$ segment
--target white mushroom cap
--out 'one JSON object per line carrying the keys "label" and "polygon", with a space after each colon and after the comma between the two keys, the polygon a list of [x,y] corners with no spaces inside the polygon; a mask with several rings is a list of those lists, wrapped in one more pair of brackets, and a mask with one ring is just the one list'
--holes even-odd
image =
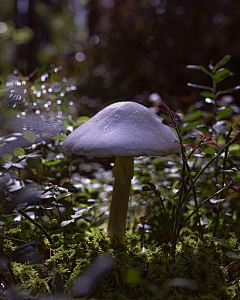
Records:
{"label": "white mushroom cap", "polygon": [[134,102],[119,102],[108,106],[102,110],[89,120],[75,130],[65,139],[63,147],[67,151],[74,152],[78,154],[90,156],[164,156],[175,153],[180,151],[179,144],[174,142],[179,140],[174,131],[169,127],[163,124],[160,118],[150,110],[142,105]]}

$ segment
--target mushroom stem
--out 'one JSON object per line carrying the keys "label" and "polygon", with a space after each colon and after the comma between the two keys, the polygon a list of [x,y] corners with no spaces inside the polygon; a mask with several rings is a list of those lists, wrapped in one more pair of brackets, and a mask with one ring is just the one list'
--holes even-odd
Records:
{"label": "mushroom stem", "polygon": [[112,198],[108,226],[108,235],[112,240],[115,235],[118,239],[125,235],[125,230],[126,222],[128,207],[129,198],[131,183],[131,179],[133,178],[134,170],[134,158],[131,156],[116,156],[115,163],[113,169],[113,175],[115,179],[114,182]]}

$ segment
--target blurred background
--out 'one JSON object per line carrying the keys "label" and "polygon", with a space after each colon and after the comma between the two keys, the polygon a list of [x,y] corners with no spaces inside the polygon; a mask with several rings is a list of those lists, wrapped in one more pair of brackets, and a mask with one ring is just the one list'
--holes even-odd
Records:
{"label": "blurred background", "polygon": [[185,108],[198,97],[198,92],[186,86],[188,81],[200,84],[211,85],[207,76],[196,71],[186,69],[187,64],[202,64],[207,66],[211,60],[214,64],[226,54],[231,54],[232,58],[227,67],[237,75],[223,82],[224,88],[240,84],[240,25],[239,21],[240,11],[240,0],[84,0],[1,0],[0,27],[0,75],[3,79],[16,68],[25,76],[32,74],[31,80],[35,79],[37,68],[60,67],[59,77],[71,77],[77,88],[70,100],[84,104],[91,110],[98,110],[103,103],[121,100],[128,100],[133,99],[146,105],[159,99],[159,95],[170,105],[174,108]]}

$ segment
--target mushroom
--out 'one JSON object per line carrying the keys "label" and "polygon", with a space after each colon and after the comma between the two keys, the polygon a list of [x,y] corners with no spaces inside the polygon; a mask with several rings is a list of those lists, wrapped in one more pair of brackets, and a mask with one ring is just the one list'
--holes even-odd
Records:
{"label": "mushroom", "polygon": [[154,112],[140,104],[133,102],[118,102],[104,108],[93,117],[75,130],[65,139],[63,144],[64,150],[82,155],[100,157],[116,157],[113,169],[114,183],[108,226],[108,235],[112,240],[114,236],[121,239],[125,234],[125,230],[128,206],[131,183],[134,173],[134,157],[141,156],[166,156],[180,151],[179,145],[174,142],[178,139],[174,131],[169,127],[163,124],[160,118]]}

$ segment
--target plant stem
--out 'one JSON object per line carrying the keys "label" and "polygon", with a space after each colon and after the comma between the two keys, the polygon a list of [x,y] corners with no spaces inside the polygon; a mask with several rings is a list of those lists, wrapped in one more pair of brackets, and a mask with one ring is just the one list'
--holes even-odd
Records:
{"label": "plant stem", "polygon": [[[217,227],[218,225],[220,212],[221,208],[221,204],[223,203],[219,202],[218,204],[217,213],[214,229],[213,234],[213,236],[216,236]],[[223,161],[223,170],[227,169],[226,168],[227,158],[228,148],[229,148],[228,146],[225,150],[225,153]],[[231,126],[229,131],[226,137],[226,143],[228,143],[230,135],[232,131],[232,126]],[[223,173],[222,179],[224,182],[225,178],[225,173]],[[220,200],[223,196],[223,190],[220,195]]]}
{"label": "plant stem", "polygon": [[29,242],[25,241],[22,240],[18,239],[17,239],[10,237],[9,237],[5,235],[4,236],[3,238],[6,239],[11,240],[15,242],[24,243],[24,244]]}
{"label": "plant stem", "polygon": [[227,148],[239,138],[239,133],[236,137],[231,140],[216,154],[199,172],[195,177],[188,189],[184,196],[182,201],[185,201],[191,190],[193,186],[198,179],[203,173],[212,163],[215,159],[219,157],[223,151]]}
{"label": "plant stem", "polygon": [[[200,235],[202,241],[204,241],[202,226],[200,221],[200,217],[198,212],[197,211],[197,216],[199,225]],[[197,199],[195,187],[193,184],[193,194],[195,206],[197,207]],[[189,166],[187,163],[188,171],[189,172],[191,171]],[[193,181],[192,177],[190,176],[191,183]]]}
{"label": "plant stem", "polygon": [[[213,157],[203,168],[196,176],[189,187],[182,200],[182,202],[183,204],[192,189],[195,183],[203,172],[207,169],[209,165],[211,165],[214,160],[224,151],[233,143],[239,138],[239,133],[238,135],[227,143],[218,153],[218,154]],[[179,236],[181,229],[183,226],[183,225],[180,228],[180,225],[177,229],[176,227],[176,231],[175,242],[173,246],[176,247],[176,242]],[[210,199],[215,195],[219,193],[219,191],[213,195],[209,198],[207,199]],[[204,204],[206,202],[205,200]],[[193,214],[189,215],[192,216],[192,215]],[[189,219],[188,217],[187,220]],[[196,211],[198,211],[197,209]]]}
{"label": "plant stem", "polygon": [[129,197],[131,184],[131,179],[133,178],[134,170],[134,158],[130,156],[117,156],[115,160],[114,169],[113,167],[114,184],[111,204],[109,217],[108,230],[108,235],[112,240],[114,237],[121,238],[125,235],[126,220],[127,216]]}
{"label": "plant stem", "polygon": [[38,228],[40,229],[40,230],[45,236],[48,240],[51,245],[53,242],[51,238],[47,232],[45,230],[40,224],[36,222],[30,217],[22,210],[19,210],[17,211],[32,223]]}
{"label": "plant stem", "polygon": [[[210,196],[206,199],[191,213],[186,219],[183,224],[183,227],[187,222],[201,207],[208,201],[220,193],[221,193],[225,190],[229,188],[232,185],[230,184],[228,185],[215,193]],[[240,182],[236,182],[235,184],[240,183]]]}

